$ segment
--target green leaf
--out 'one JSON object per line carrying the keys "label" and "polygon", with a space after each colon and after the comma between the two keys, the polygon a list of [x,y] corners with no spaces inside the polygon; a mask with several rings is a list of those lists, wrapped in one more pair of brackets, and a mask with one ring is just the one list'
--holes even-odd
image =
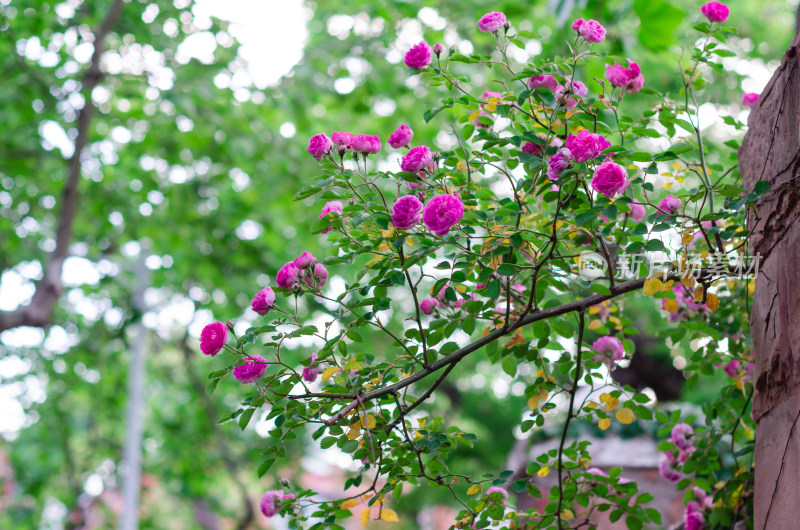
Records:
{"label": "green leaf", "polygon": [[239,418],[238,423],[241,430],[245,429],[249,423],[256,409],[252,408],[247,408],[242,414]]}
{"label": "green leaf", "polygon": [[686,16],[685,11],[664,0],[634,0],[633,9],[640,19],[640,24],[637,38],[643,46],[655,51],[663,50],[677,43],[675,36],[675,32]]}

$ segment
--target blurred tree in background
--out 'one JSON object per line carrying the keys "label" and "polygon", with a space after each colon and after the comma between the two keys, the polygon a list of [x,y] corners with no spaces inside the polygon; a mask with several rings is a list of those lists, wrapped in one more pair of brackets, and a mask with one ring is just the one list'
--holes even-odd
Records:
{"label": "blurred tree in background", "polygon": [[[239,432],[235,422],[217,424],[236,404],[237,384],[206,399],[206,365],[197,366],[196,334],[211,316],[231,320],[281,264],[304,249],[324,255],[323,242],[305,229],[318,214],[311,201],[291,202],[302,180],[319,170],[304,149],[309,135],[341,129],[382,135],[407,122],[423,144],[451,149],[447,110],[426,126],[420,114],[436,97],[398,66],[404,51],[421,37],[469,52],[481,45],[460,32],[486,11],[497,10],[543,36],[526,53],[548,57],[569,37],[568,20],[581,16],[607,22],[609,52],[637,60],[647,79],[666,90],[680,85],[675,69],[682,50],[676,47],[699,3],[688,0],[399,1],[331,0],[304,3],[308,35],[301,62],[275,85],[254,85],[230,24],[209,16],[207,1],[69,1],[0,0],[0,55],[5,78],[0,87],[0,325],[0,448],[11,464],[0,472],[0,528],[115,527],[121,511],[121,473],[131,344],[143,340],[146,345],[143,487],[140,521],[142,528],[208,528],[264,525],[250,506],[270,484],[255,473],[259,452],[269,441],[264,427]],[[515,441],[512,433],[526,400],[492,383],[510,379],[470,357],[454,373],[456,383],[430,405],[477,432],[480,442],[458,456],[482,468],[502,470]],[[795,19],[790,2],[730,0],[742,37],[733,43],[753,59],[730,58],[734,67],[709,83],[707,99],[727,109],[738,105],[741,92],[760,91],[793,36]],[[296,439],[294,465],[280,472],[297,481],[305,471],[323,475],[336,468]],[[448,502],[447,496],[408,496],[400,507],[407,528],[416,528],[414,516],[423,506]],[[133,305],[139,259],[151,272],[144,313]],[[636,325],[645,336],[661,324],[653,304],[641,303]],[[274,17],[251,21],[262,32],[281,24],[282,2],[267,0]],[[710,384],[682,397],[698,404],[716,390]],[[675,351],[651,349],[651,356],[670,367]],[[298,362],[314,351],[311,343],[292,352]],[[367,334],[365,343],[376,351],[387,346]],[[475,91],[494,89],[477,78],[470,80]],[[261,51],[270,57],[288,53],[280,48]],[[585,72],[584,78],[603,77],[600,70]],[[132,332],[141,321],[147,333]],[[304,307],[310,315],[324,307]]]}

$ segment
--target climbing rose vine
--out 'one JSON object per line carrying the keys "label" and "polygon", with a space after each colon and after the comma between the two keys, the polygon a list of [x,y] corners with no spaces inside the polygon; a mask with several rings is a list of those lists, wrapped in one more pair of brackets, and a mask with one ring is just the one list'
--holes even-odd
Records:
{"label": "climbing rose vine", "polygon": [[[747,258],[748,208],[768,189],[760,184],[752,194],[739,187],[733,140],[712,150],[699,121],[705,74],[722,69],[729,13],[725,5],[712,1],[697,10],[697,45],[674,74],[682,89],[675,95],[658,92],[634,59],[609,56],[602,22],[580,19],[571,24],[576,36],[564,56],[537,63],[514,64],[507,52],[537,35],[517,30],[501,11],[479,17],[476,38],[497,42],[494,54],[468,56],[423,41],[408,50],[403,60],[409,71],[443,94],[440,105],[406,121],[420,129],[451,134],[450,149],[422,144],[407,122],[376,135],[338,131],[313,135],[305,149],[319,164],[318,175],[306,175],[296,200],[319,199],[320,215],[307,229],[329,241],[324,259],[305,251],[285,262],[268,285],[253,285],[252,326],[237,335],[233,323],[210,322],[200,334],[201,351],[227,365],[211,374],[210,390],[231,373],[246,397],[230,417],[243,429],[264,410],[271,430],[255,468],[260,476],[287,457],[287,441],[306,434],[324,451],[335,446],[355,463],[340,499],[325,498],[289,479],[264,494],[260,504],[264,517],[287,516],[295,528],[342,528],[339,521],[355,513],[366,526],[374,519],[399,521],[391,504],[407,493],[406,485],[447,490],[458,510],[455,528],[577,528],[592,525],[601,512],[613,521],[624,518],[629,529],[662,524],[661,515],[622,468],[600,469],[592,465],[591,448],[574,427],[582,424],[598,433],[637,422],[660,440],[662,478],[685,493],[685,527],[728,526],[751,515],[753,424],[747,413],[752,393],[751,346],[744,334],[752,284],[739,270]],[[532,457],[522,470],[452,469],[450,455],[477,440],[465,427],[437,417],[427,403],[468,358],[487,359],[523,387],[528,409],[520,411],[520,435],[548,432],[558,440],[558,448]],[[681,352],[688,385],[723,371],[730,382],[700,411],[667,410],[649,393],[617,383],[611,373],[637,353],[632,338],[638,333],[629,308],[644,304],[659,312],[664,343]],[[521,508],[514,500],[521,492],[542,500],[534,509]],[[606,68],[603,79],[585,77],[584,67],[594,62]],[[651,105],[643,114],[628,115],[631,97]],[[378,170],[390,149],[400,150],[391,169]],[[298,358],[298,339],[311,337],[315,346]],[[383,345],[378,352],[365,348],[364,335]],[[328,316],[311,322],[310,304]],[[757,94],[744,94],[742,104],[755,106]],[[729,116],[724,121],[738,130],[744,125]],[[329,282],[329,268],[341,281]]]}

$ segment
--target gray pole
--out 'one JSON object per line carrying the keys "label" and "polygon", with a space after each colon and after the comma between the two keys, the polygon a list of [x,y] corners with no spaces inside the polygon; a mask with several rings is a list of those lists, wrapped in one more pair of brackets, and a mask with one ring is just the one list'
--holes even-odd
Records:
{"label": "gray pole", "polygon": [[149,285],[150,275],[145,263],[147,256],[146,246],[142,245],[140,256],[135,268],[136,286],[132,299],[132,307],[138,314],[138,318],[133,326],[132,333],[131,363],[129,377],[128,400],[126,422],[126,436],[124,454],[124,482],[123,487],[124,509],[120,525],[120,530],[136,530],[138,526],[139,501],[141,468],[142,418],[146,349],[145,345],[147,333],[141,318],[145,311],[144,292]]}

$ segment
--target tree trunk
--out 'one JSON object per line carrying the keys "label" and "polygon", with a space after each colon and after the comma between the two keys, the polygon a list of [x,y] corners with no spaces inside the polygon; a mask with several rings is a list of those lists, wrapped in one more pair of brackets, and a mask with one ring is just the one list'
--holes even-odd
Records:
{"label": "tree trunk", "polygon": [[796,483],[800,470],[800,430],[797,426],[800,415],[800,275],[800,132],[800,56],[800,33],[785,54],[781,65],[761,95],[748,120],[749,128],[739,152],[739,162],[744,185],[751,191],[759,180],[769,181],[771,189],[757,204],[755,215],[749,217],[749,226],[756,228],[750,240],[752,254],[759,257],[759,273],[756,280],[750,321],[756,367],[753,416],[757,423],[755,455],[755,529],[796,528],[800,493]]}

